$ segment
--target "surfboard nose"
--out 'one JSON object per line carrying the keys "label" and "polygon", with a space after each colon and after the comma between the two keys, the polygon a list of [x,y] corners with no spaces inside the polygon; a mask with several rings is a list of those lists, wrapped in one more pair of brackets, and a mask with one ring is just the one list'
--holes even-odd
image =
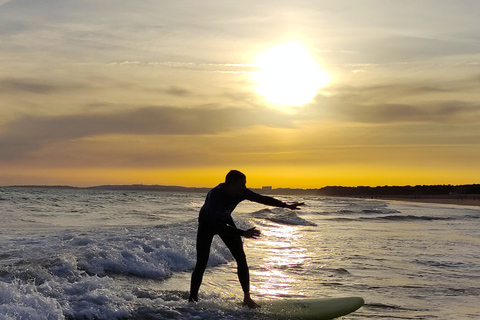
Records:
{"label": "surfboard nose", "polygon": [[340,317],[353,312],[363,306],[365,302],[362,297],[340,297],[338,298],[328,298],[306,299],[281,299],[265,301],[261,304],[263,312],[282,318],[312,320],[326,320]]}

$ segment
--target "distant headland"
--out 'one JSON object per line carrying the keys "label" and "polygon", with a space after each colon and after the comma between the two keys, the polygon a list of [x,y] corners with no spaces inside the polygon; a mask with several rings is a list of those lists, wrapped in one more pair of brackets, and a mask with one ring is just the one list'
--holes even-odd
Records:
{"label": "distant headland", "polygon": [[[354,187],[338,186],[328,186],[320,188],[311,188],[307,189],[297,188],[274,188],[270,186],[265,186],[261,188],[250,188],[255,191],[263,194],[280,195],[305,195],[328,196],[353,197],[372,197],[409,196],[413,197],[428,196],[444,196],[448,195],[463,196],[480,194],[480,184],[470,184],[466,185],[437,185],[395,186],[378,186],[374,187],[368,186],[358,186]],[[190,187],[176,186],[154,185],[133,184],[131,185],[103,185],[88,187],[78,187],[59,185],[27,185],[5,186],[9,188],[47,188],[70,189],[112,190],[125,191],[146,191],[169,192],[185,192],[206,193],[212,188],[208,187]]]}

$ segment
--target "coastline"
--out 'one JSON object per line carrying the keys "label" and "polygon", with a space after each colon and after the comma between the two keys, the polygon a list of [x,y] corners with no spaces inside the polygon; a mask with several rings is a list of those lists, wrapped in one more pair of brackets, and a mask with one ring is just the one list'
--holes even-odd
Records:
{"label": "coastline", "polygon": [[480,195],[468,195],[464,196],[450,195],[439,195],[411,196],[406,196],[400,195],[396,196],[392,195],[393,196],[367,196],[362,198],[369,198],[379,200],[397,201],[408,202],[425,203],[429,203],[451,205],[472,206],[476,206],[480,207]]}

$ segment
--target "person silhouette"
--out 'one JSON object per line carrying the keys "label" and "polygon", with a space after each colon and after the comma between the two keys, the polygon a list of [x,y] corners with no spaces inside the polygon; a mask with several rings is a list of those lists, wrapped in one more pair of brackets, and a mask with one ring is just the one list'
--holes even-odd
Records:
{"label": "person silhouette", "polygon": [[199,215],[196,248],[197,254],[195,267],[192,273],[190,291],[189,301],[194,302],[198,301],[198,293],[208,261],[212,241],[214,236],[218,234],[233,256],[237,264],[237,273],[244,295],[243,305],[252,308],[260,308],[252,299],[250,295],[250,284],[249,269],[243,247],[242,237],[255,239],[261,236],[261,232],[254,227],[246,230],[242,230],[237,228],[231,215],[233,211],[240,202],[244,200],[248,200],[266,205],[297,210],[304,204],[299,202],[287,203],[283,202],[272,197],[261,195],[252,191],[246,187],[246,175],[237,170],[232,170],[225,176],[225,182],[220,184],[208,192],[204,204],[200,210]]}

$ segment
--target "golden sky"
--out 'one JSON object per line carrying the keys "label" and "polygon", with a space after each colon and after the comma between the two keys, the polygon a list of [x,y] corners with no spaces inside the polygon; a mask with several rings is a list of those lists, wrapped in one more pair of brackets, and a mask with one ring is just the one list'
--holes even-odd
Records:
{"label": "golden sky", "polygon": [[86,186],[102,184],[157,184],[195,186],[213,186],[222,181],[228,169],[239,169],[247,174],[248,186],[319,188],[328,185],[372,185],[463,184],[480,183],[480,18],[480,2],[475,0],[389,1],[372,0],[306,1],[204,1],[182,0],[169,1],[81,0],[0,0],[0,185],[35,184]]}

